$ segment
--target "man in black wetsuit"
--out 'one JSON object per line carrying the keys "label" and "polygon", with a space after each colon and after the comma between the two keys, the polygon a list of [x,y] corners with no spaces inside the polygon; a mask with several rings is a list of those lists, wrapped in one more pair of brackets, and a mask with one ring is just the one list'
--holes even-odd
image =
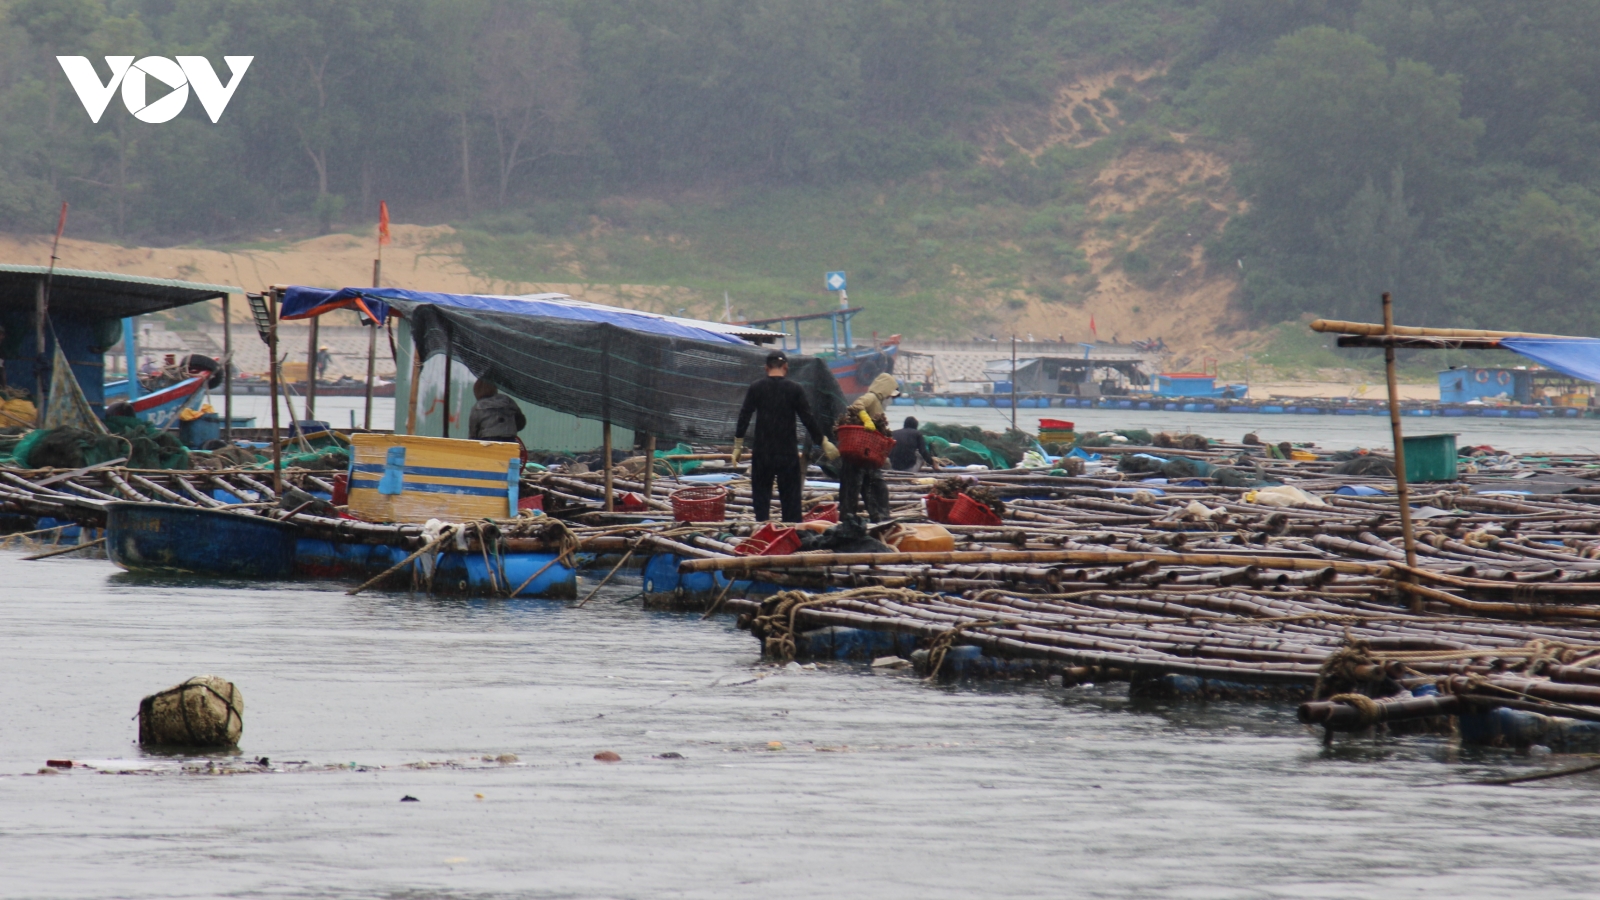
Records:
{"label": "man in black wetsuit", "polygon": [[755,519],[761,521],[769,520],[772,488],[776,479],[783,522],[799,522],[802,517],[802,469],[797,448],[795,425],[797,419],[814,441],[831,451],[831,445],[814,416],[803,388],[787,379],[788,361],[783,351],[772,351],[766,359],[766,375],[748,387],[738,418],[732,459],[737,465],[752,414],[756,416],[755,434],[752,443],[751,474]]}

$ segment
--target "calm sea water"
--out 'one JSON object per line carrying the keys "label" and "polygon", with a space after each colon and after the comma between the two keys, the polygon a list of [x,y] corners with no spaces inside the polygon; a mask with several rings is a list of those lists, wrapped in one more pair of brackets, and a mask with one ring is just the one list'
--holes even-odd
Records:
{"label": "calm sea water", "polygon": [[[1237,441],[1250,431],[1269,441],[1314,441],[1325,448],[1388,447],[1393,444],[1387,416],[1316,416],[1059,409],[1050,410],[1018,409],[1016,423],[1027,431],[1037,431],[1039,417],[1071,420],[1082,429],[1136,428],[1201,433],[1213,438]],[[1521,453],[1600,453],[1600,420],[1513,420],[1468,418],[1437,419],[1409,417],[1402,420],[1406,435],[1459,432],[1458,445],[1489,445],[1502,450]],[[915,416],[922,422],[968,424],[1001,431],[1013,421],[1008,410],[910,406],[889,409],[896,427],[904,416]],[[364,398],[326,397],[317,401],[317,417],[339,427],[364,422]],[[235,397],[235,415],[257,415],[260,426],[268,424],[271,406],[266,397]],[[377,397],[374,404],[374,428],[394,427],[394,399]],[[300,399],[294,400],[296,411],[303,412]]]}
{"label": "calm sea water", "polygon": [[[1433,897],[1592,897],[1600,880],[1600,776],[1587,775],[1518,787],[1467,786],[1459,782],[1574,763],[1573,758],[1459,750],[1443,738],[1345,739],[1326,751],[1283,704],[1130,704],[1122,687],[930,686],[908,675],[843,664],[779,670],[760,663],[755,642],[724,619],[641,611],[629,598],[638,585],[609,587],[585,609],[549,602],[469,602],[384,594],[349,598],[336,584],[253,584],[135,579],[102,561],[24,561],[14,552],[0,556],[0,895],[9,898],[378,897],[510,898]],[[202,763],[140,756],[133,717],[141,696],[203,672],[234,679],[246,700],[241,754],[225,767],[268,756],[265,771],[206,775]],[[48,758],[98,760],[96,769],[35,776]],[[620,764],[593,761],[602,749],[621,755]],[[509,765],[481,761],[507,752],[520,759]]]}

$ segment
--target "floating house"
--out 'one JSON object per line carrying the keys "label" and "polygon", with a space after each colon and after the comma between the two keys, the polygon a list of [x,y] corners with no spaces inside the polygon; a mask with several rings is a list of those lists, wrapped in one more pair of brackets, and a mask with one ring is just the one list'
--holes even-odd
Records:
{"label": "floating house", "polygon": [[1159,397],[1180,397],[1231,398],[1242,399],[1248,395],[1248,384],[1231,384],[1217,385],[1215,375],[1200,373],[1162,373],[1152,377],[1152,393]]}
{"label": "floating house", "polygon": [[1095,346],[1084,344],[1084,354],[1080,356],[1054,356],[1032,355],[1039,345],[1029,344],[1030,355],[1016,360],[1010,358],[990,359],[984,365],[984,377],[993,384],[993,393],[1011,393],[1014,374],[1016,393],[1045,393],[1095,397],[1105,394],[1125,394],[1151,384],[1146,369],[1147,359],[1144,355],[1115,353],[1094,354]]}
{"label": "floating house", "polygon": [[[560,293],[517,296],[451,294],[384,288],[322,289],[296,286],[274,289],[285,319],[305,319],[335,309],[353,309],[380,323],[395,316],[396,433],[461,438],[467,435],[475,379],[488,376],[524,410],[528,423],[519,436],[528,448],[567,452],[592,450],[603,443],[605,422],[613,424],[613,447],[633,447],[635,429],[670,439],[713,441],[729,440],[746,385],[761,375],[767,346],[783,335],[755,327],[702,321],[582,302]],[[792,355],[790,376],[809,390],[819,415],[838,416],[845,406],[837,383],[824,360]]]}
{"label": "floating house", "polygon": [[[38,406],[49,383],[49,359],[58,341],[89,404],[101,416],[106,402],[105,353],[134,332],[132,321],[136,316],[243,293],[239,287],[58,268],[52,273],[42,266],[0,265],[0,349],[5,385],[29,391]],[[127,389],[123,383],[121,393],[126,399]],[[37,336],[45,334],[42,347]]]}
{"label": "floating house", "polygon": [[1574,407],[1588,407],[1594,395],[1594,383],[1557,370],[1538,367],[1493,367],[1489,368],[1457,367],[1438,372],[1441,403],[1465,403],[1481,401],[1530,405],[1548,405]]}

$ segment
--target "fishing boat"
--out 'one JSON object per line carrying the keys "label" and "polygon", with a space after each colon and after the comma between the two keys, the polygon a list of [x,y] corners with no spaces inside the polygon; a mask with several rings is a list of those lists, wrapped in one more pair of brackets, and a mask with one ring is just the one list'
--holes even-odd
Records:
{"label": "fishing boat", "polygon": [[[825,359],[841,390],[848,396],[865,392],[872,380],[882,373],[893,373],[900,342],[900,334],[866,346],[854,345],[850,321],[864,309],[854,306],[820,313],[749,320],[744,324],[764,328],[773,326],[782,336],[782,345],[785,350],[804,351],[800,323],[826,320],[830,326],[832,350],[825,349],[814,353],[817,357]],[[793,347],[788,346],[792,337]]]}
{"label": "fishing boat", "polygon": [[131,571],[184,573],[265,579],[289,578],[294,572],[299,529],[284,522],[256,515],[166,503],[121,501],[106,505],[106,553],[115,564]]}
{"label": "fishing boat", "polygon": [[[181,413],[186,409],[198,410],[208,399],[207,376],[194,376],[140,395],[132,401],[135,412],[139,418],[160,431],[176,427]],[[110,403],[129,399],[129,383],[127,378],[104,383],[105,402]]]}

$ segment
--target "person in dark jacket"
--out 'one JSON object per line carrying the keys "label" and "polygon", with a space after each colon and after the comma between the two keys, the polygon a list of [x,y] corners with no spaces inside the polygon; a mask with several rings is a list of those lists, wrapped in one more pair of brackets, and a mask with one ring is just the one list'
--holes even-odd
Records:
{"label": "person in dark jacket", "polygon": [[890,467],[897,471],[918,472],[924,463],[934,470],[939,470],[940,467],[929,451],[926,439],[919,431],[919,421],[914,417],[907,417],[904,421],[903,428],[892,433],[896,443],[889,456]]}
{"label": "person in dark jacket", "polygon": [[469,439],[476,440],[504,442],[519,442],[518,434],[527,424],[526,416],[513,399],[500,393],[496,384],[486,378],[476,380],[473,390],[476,402],[470,414],[468,434]]}
{"label": "person in dark jacket", "polygon": [[802,386],[787,379],[788,361],[783,351],[772,351],[766,359],[766,376],[749,385],[738,417],[733,452],[733,463],[738,463],[752,415],[756,418],[755,431],[751,445],[751,476],[755,519],[761,521],[769,520],[773,483],[777,484],[783,522],[799,522],[802,517],[802,472],[794,427],[797,419],[812,439],[831,452],[832,446],[819,426]]}

